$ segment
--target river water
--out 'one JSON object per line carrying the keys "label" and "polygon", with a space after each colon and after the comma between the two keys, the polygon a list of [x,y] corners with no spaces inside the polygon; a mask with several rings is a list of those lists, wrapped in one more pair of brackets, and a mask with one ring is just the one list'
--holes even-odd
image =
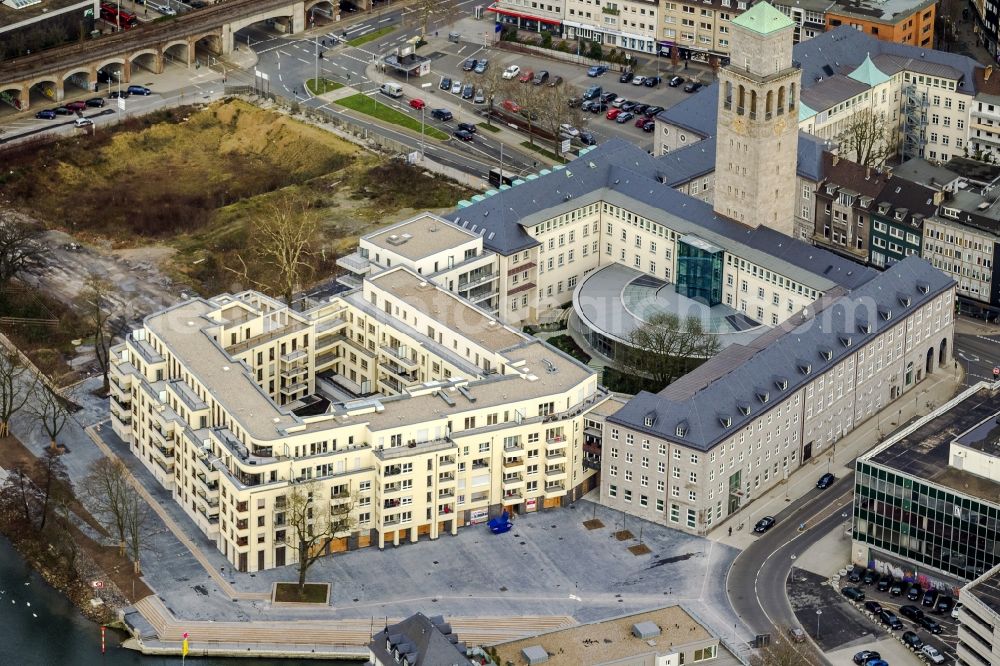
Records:
{"label": "river water", "polygon": [[[52,588],[26,564],[6,538],[0,537],[0,666],[153,666],[181,664],[181,658],[149,657],[119,646],[122,635],[109,630],[107,634],[107,652],[101,655],[100,627],[82,616],[69,600]],[[357,666],[360,662],[310,660],[212,659],[189,658],[185,662],[195,666]]]}

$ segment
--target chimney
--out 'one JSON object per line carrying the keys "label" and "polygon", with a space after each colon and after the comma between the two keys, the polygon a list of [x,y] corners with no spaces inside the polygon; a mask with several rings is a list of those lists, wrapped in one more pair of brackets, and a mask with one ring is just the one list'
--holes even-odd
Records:
{"label": "chimney", "polygon": [[839,162],[840,159],[838,154],[833,154],[832,159],[832,166],[836,166]]}
{"label": "chimney", "polygon": [[985,68],[984,73],[984,82],[989,80],[992,73],[992,69],[993,69],[992,65],[990,65]]}

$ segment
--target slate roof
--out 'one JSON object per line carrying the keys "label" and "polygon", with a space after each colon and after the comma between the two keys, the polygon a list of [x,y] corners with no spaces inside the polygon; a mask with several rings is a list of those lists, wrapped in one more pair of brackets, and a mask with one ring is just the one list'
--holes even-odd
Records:
{"label": "slate roof", "polygon": [[839,158],[831,153],[825,153],[823,157],[823,175],[824,185],[817,189],[817,195],[829,197],[826,191],[827,184],[836,185],[838,189],[844,189],[859,195],[874,198],[879,197],[888,180],[885,174],[843,158]]}
{"label": "slate roof", "polygon": [[800,131],[798,138],[798,147],[797,170],[798,175],[817,183],[822,177],[823,154],[829,149],[823,138]]}
{"label": "slate roof", "polygon": [[835,105],[852,98],[870,89],[870,86],[845,75],[837,74],[802,90],[801,101],[807,104],[811,109],[829,109]]}
{"label": "slate roof", "polygon": [[[441,616],[429,618],[420,612],[398,623],[384,628],[375,634],[368,646],[375,658],[376,663],[397,665],[401,663],[402,657],[406,655],[408,666],[471,666],[472,662],[465,656],[466,651],[465,644],[461,643]],[[396,661],[387,643],[400,650],[400,661]]]}
{"label": "slate roof", "polygon": [[[455,223],[484,236],[484,246],[506,255],[537,244],[522,227],[537,224],[556,214],[554,210],[572,200],[579,206],[603,200],[624,207],[650,219],[660,221],[683,234],[691,233],[743,257],[820,291],[825,291],[836,285],[855,286],[871,278],[875,271],[765,227],[751,228],[715,214],[711,205],[667,186],[662,182],[672,173],[639,147],[620,139],[611,139],[566,166],[498,193],[452,212],[451,218]],[[502,247],[501,240],[515,238],[515,245]]]}
{"label": "slate roof", "polygon": [[[826,298],[812,306],[816,311],[807,318],[798,315],[746,346],[734,344],[715,357],[659,393],[641,392],[606,420],[628,428],[703,451],[709,450],[736,434],[739,430],[870,340],[951,286],[954,281],[932,267],[926,260],[911,255],[848,294]],[[860,323],[868,323],[871,333],[865,333]],[[882,316],[883,311],[891,314],[889,321]],[[644,425],[652,416],[653,426]]]}
{"label": "slate roof", "polygon": [[935,189],[908,180],[894,175],[885,185],[876,200],[875,210],[880,216],[888,218],[897,223],[911,225],[916,228],[921,228],[923,220],[935,214],[937,210],[937,206],[934,202]]}
{"label": "slate roof", "polygon": [[658,171],[666,185],[674,187],[684,184],[694,179],[713,172],[715,168],[716,150],[716,141],[714,136],[709,138],[670,152],[655,159]]}

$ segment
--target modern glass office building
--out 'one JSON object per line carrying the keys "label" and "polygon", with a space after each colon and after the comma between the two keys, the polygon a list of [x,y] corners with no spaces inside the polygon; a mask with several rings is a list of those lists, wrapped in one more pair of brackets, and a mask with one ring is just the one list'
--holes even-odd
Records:
{"label": "modern glass office building", "polygon": [[[902,569],[907,579],[936,571],[967,580],[976,578],[1000,562],[1000,483],[989,478],[991,462],[1000,466],[997,443],[997,413],[1000,409],[1000,398],[983,383],[945,406],[923,424],[919,423],[857,460],[854,511],[854,562],[868,567]],[[910,571],[900,564],[912,564]]]}
{"label": "modern glass office building", "polygon": [[676,292],[686,297],[714,307],[722,302],[723,280],[723,264],[724,250],[696,236],[686,235],[678,241],[678,260]]}

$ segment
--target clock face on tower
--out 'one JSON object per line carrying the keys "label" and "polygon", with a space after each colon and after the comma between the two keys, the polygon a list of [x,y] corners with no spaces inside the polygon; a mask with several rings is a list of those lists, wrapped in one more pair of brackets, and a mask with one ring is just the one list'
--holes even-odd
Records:
{"label": "clock face on tower", "polygon": [[784,131],[786,127],[786,123],[784,119],[779,119],[774,125],[774,131],[775,135],[780,135]]}
{"label": "clock face on tower", "polygon": [[742,117],[736,117],[732,122],[732,127],[733,131],[739,134],[745,134],[747,129],[746,122]]}

